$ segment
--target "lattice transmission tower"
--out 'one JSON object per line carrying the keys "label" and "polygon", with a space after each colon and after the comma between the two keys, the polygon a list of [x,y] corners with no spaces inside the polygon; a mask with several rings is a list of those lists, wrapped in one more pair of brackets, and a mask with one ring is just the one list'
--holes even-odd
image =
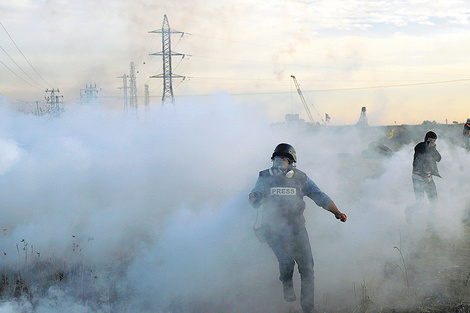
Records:
{"label": "lattice transmission tower", "polygon": [[170,101],[174,105],[173,82],[172,84],[173,78],[180,78],[185,79],[185,76],[177,75],[172,73],[172,56],[182,56],[184,59],[184,54],[179,53],[171,51],[171,34],[181,34],[181,38],[184,34],[184,32],[176,31],[171,30],[169,24],[168,19],[166,15],[164,15],[162,29],[151,31],[149,33],[162,33],[162,51],[150,54],[151,55],[158,55],[163,57],[163,73],[158,75],[150,76],[150,78],[163,78],[163,84],[162,107],[166,103]]}
{"label": "lattice transmission tower", "polygon": [[129,79],[130,87],[129,85],[130,96],[129,100],[130,108],[137,112],[138,107],[137,96],[136,78],[135,67],[134,62],[130,62],[130,72]]}

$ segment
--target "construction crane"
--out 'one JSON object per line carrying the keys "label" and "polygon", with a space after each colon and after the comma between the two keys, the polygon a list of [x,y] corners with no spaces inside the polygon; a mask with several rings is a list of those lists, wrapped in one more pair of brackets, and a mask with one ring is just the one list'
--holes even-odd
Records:
{"label": "construction crane", "polygon": [[305,99],[301,90],[300,86],[297,81],[294,75],[291,75],[292,78],[294,82],[298,93],[304,106],[309,118],[311,124],[314,124],[314,121],[311,113],[309,109]]}

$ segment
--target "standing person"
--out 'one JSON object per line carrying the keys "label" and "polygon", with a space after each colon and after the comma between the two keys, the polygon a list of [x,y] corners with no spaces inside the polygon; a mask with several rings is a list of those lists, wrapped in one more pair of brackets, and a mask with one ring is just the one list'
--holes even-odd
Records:
{"label": "standing person", "polygon": [[412,177],[413,187],[416,200],[416,205],[412,207],[407,208],[407,219],[410,223],[412,211],[422,208],[425,193],[431,205],[431,212],[437,203],[437,192],[435,183],[432,176],[442,177],[439,174],[436,162],[440,162],[441,156],[436,147],[437,134],[432,131],[428,131],[425,136],[424,141],[417,144],[414,149]]}
{"label": "standing person", "polygon": [[249,196],[249,200],[255,208],[262,207],[262,218],[261,225],[257,230],[273,251],[279,262],[280,279],[283,284],[284,299],[289,302],[296,301],[296,296],[293,286],[293,275],[295,263],[297,263],[301,279],[301,305],[304,313],[313,312],[314,304],[314,263],[311,248],[303,214],[305,207],[304,196],[311,198],[317,205],[333,213],[335,217],[343,222],[347,219],[346,215],[340,212],[331,198],[321,191],[313,181],[303,172],[294,167],[297,160],[295,149],[290,144],[280,143],[275,149],[272,155],[273,166],[260,172],[255,186]]}
{"label": "standing person", "polygon": [[463,129],[463,133],[465,144],[465,148],[470,151],[470,118],[468,118],[466,124],[465,123]]}

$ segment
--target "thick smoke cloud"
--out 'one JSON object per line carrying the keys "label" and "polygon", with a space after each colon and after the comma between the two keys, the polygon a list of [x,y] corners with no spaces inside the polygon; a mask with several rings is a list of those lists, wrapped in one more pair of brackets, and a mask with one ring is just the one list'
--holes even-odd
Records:
{"label": "thick smoke cloud", "polygon": [[[339,222],[329,213],[307,200],[306,218],[315,260],[317,305],[325,309],[357,307],[365,287],[373,291],[374,303],[385,305],[406,288],[404,276],[395,270],[402,267],[401,254],[408,259],[421,240],[426,237],[427,212],[425,208],[413,225],[405,222],[404,208],[414,203],[411,182],[411,162],[414,143],[405,144],[389,158],[363,159],[361,152],[370,142],[387,136],[355,128],[308,131],[302,129],[270,126],[262,114],[232,104],[230,99],[221,96],[208,102],[189,101],[163,111],[156,106],[147,115],[141,110],[138,117],[102,108],[72,107],[59,118],[38,117],[15,112],[5,107],[1,109],[0,144],[0,187],[2,207],[0,247],[4,277],[21,277],[21,292],[12,300],[0,304],[0,312],[280,312],[299,309],[299,303],[284,303],[275,257],[266,245],[258,242],[251,229],[257,212],[247,204],[247,195],[255,183],[259,170],[269,167],[272,150],[279,142],[289,142],[297,149],[300,169],[306,172],[336,203],[350,218],[345,224]],[[443,138],[437,142],[443,158],[440,167],[443,178],[437,181],[440,203],[435,222],[441,238],[458,238],[469,201],[464,192],[470,187],[464,176],[469,154]],[[391,264],[393,280],[384,281],[384,271]],[[14,295],[18,288],[4,283]],[[296,274],[296,289],[300,291]]]}

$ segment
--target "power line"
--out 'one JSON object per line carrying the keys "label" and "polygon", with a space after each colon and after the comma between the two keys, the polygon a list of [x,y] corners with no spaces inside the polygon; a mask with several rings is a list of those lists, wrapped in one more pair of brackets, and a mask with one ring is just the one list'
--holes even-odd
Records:
{"label": "power line", "polygon": [[0,44],[0,50],[1,48],[4,52],[15,65],[29,78],[40,87],[43,89],[46,89],[42,86],[28,74],[17,64],[4,48]]}
{"label": "power line", "polygon": [[0,63],[6,67],[6,68],[20,79],[29,85],[34,88],[37,88],[40,89],[36,86],[34,86],[30,83],[24,79],[15,72],[4,63],[0,60]]}
{"label": "power line", "polygon": [[[304,93],[309,92],[330,92],[339,91],[358,90],[377,89],[390,88],[413,87],[413,86],[430,85],[452,83],[470,81],[470,78],[466,79],[462,79],[442,81],[438,81],[417,83],[390,85],[371,86],[363,87],[339,88],[326,89],[320,90],[321,89],[315,90],[303,90]],[[276,91],[274,92],[263,92],[241,93],[227,93],[233,96],[268,95],[283,94],[287,94],[293,91]],[[202,94],[198,95],[180,95],[181,97],[202,96],[210,96],[215,94]]]}
{"label": "power line", "polygon": [[[272,62],[264,61],[248,60],[232,58],[225,58],[221,57],[209,56],[189,55],[192,57],[210,59],[214,60],[215,59],[234,62],[254,63],[275,65],[295,67],[319,69],[344,71],[345,69],[344,67],[336,66],[330,66],[312,65],[289,63]],[[358,68],[357,71],[368,71],[390,73],[403,73],[403,71],[394,70],[386,69],[378,69]],[[443,75],[454,75],[456,74],[451,74],[439,72],[429,72],[423,73],[428,75],[432,74]],[[411,74],[423,74],[422,72],[414,72]],[[468,75],[468,70],[465,74]]]}
{"label": "power line", "polygon": [[0,24],[10,39],[23,57],[30,66],[39,77],[44,82],[49,86],[52,87],[38,72],[34,67],[29,61],[18,46],[8,32],[1,21],[0,19]]}
{"label": "power line", "polygon": [[[311,90],[303,90],[306,92],[312,92],[335,91],[367,89],[392,88],[397,87],[403,87],[421,85],[440,84],[457,82],[461,82],[470,80],[470,79],[466,78],[467,79],[460,79],[440,81],[413,82],[402,84],[392,84],[372,86],[359,87],[341,88],[323,89]],[[241,86],[249,84],[251,85],[253,81],[268,81],[273,82],[273,79],[251,79],[239,78],[215,77],[199,77],[189,76],[188,79],[190,81],[194,84],[206,84],[206,82],[198,82],[197,80],[221,80],[240,81],[240,83],[235,84]],[[271,84],[272,86],[276,86],[283,85],[284,82],[280,81],[279,80],[279,84]],[[370,80],[365,80],[361,82],[370,82]],[[266,82],[263,86],[267,86]],[[417,81],[415,80],[407,80],[410,81]],[[322,79],[321,82],[325,82]],[[354,80],[358,83],[359,81]]]}
{"label": "power line", "polygon": [[[463,82],[470,81],[470,78],[466,79],[462,79],[442,81],[438,81],[417,83],[390,85],[369,86],[363,87],[339,88],[326,89],[308,90],[303,90],[304,93],[311,92],[329,92],[340,91],[376,89],[389,88],[397,88],[418,86],[423,85],[430,85],[452,83]],[[271,95],[288,94],[292,93],[292,90],[288,91],[283,91],[263,92],[241,93],[234,93],[226,92],[232,96],[246,96],[267,95]],[[193,95],[186,94],[182,94],[178,96],[182,97],[203,97],[217,95],[214,93],[210,93],[206,94],[191,94]],[[103,96],[103,98],[112,98],[119,99],[121,96]],[[157,90],[155,88],[152,92]],[[158,97],[156,96],[150,96],[153,97]],[[177,87],[180,85],[178,83]]]}
{"label": "power line", "polygon": [[[193,34],[186,31],[186,35],[195,36],[224,41],[240,44],[252,46],[257,46],[267,48],[282,50],[284,48],[264,44],[256,43],[245,42],[241,41],[215,37]],[[336,56],[337,58],[353,60],[372,63],[378,63],[390,65],[401,66],[405,66],[409,67],[409,64],[397,63],[383,61],[370,59],[358,58],[343,56]],[[314,52],[308,51],[296,51],[302,53],[316,55],[324,57],[331,57],[323,53]],[[420,66],[418,67],[430,69],[429,68],[435,69],[434,67],[424,66]],[[468,71],[459,69],[459,71],[463,72],[468,74]],[[413,65],[414,68],[419,66]],[[282,64],[285,65],[290,65],[288,64]]]}
{"label": "power line", "polygon": [[312,90],[308,92],[318,92],[339,91],[355,90],[368,89],[373,89],[390,88],[405,87],[409,87],[423,85],[427,85],[442,84],[459,82],[470,81],[470,77],[466,79],[461,79],[442,81],[425,82],[417,83],[402,84],[394,85],[384,85],[376,86],[362,87],[340,88],[336,89],[316,90]]}

